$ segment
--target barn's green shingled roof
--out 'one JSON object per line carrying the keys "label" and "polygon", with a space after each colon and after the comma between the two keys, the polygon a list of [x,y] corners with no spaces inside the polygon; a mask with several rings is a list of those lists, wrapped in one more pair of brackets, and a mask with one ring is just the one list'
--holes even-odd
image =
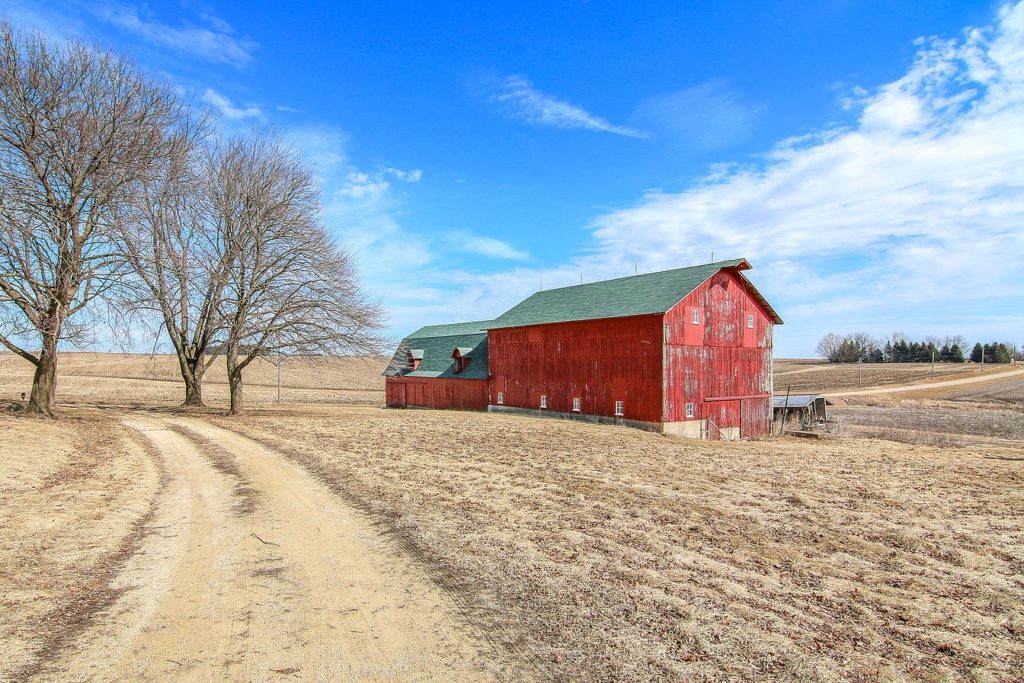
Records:
{"label": "barn's green shingled roof", "polygon": [[[683,268],[644,274],[542,291],[536,293],[498,317],[488,328],[493,329],[531,325],[665,313],[722,268],[750,267],[743,258]],[[777,322],[781,322],[760,295],[750,287]]]}
{"label": "barn's green shingled roof", "polygon": [[[463,379],[488,379],[487,335],[485,328],[494,321],[475,321],[453,324],[426,326],[407,336],[399,346],[385,375],[394,376]],[[452,352],[459,347],[463,356],[471,360],[462,372],[454,372]],[[407,370],[406,351],[422,351],[422,359],[416,371]]]}
{"label": "barn's green shingled roof", "polygon": [[486,329],[493,321],[488,320],[424,326],[406,337],[408,340],[431,337],[465,335],[485,332]]}

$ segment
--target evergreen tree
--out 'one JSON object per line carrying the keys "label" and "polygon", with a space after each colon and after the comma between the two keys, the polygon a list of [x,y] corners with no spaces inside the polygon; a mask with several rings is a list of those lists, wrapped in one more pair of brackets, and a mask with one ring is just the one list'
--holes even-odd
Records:
{"label": "evergreen tree", "polygon": [[963,350],[959,344],[955,343],[950,346],[948,362],[959,363],[963,363],[965,360]]}
{"label": "evergreen tree", "polygon": [[983,359],[984,348],[980,342],[975,344],[970,356],[970,360],[975,363],[980,363]]}

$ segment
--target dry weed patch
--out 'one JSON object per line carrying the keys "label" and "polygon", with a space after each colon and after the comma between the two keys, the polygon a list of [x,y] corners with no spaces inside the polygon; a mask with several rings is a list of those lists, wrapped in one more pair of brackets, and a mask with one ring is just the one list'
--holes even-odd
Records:
{"label": "dry weed patch", "polygon": [[160,467],[149,451],[118,424],[100,415],[69,417],[57,422],[14,417],[0,413],[0,652],[0,680],[17,680],[33,671],[36,665],[64,643],[116,597],[110,592],[110,582],[141,536],[161,481]]}
{"label": "dry weed patch", "polygon": [[[125,406],[162,404],[170,406],[180,403],[184,397],[184,387],[173,356],[165,355],[94,353],[63,353],[58,368],[59,383],[57,400],[62,403],[109,404]],[[370,405],[384,405],[384,382],[381,374],[386,364],[386,359],[368,358],[293,359],[284,364],[282,398],[286,403],[312,403]],[[271,405],[277,401],[277,368],[270,362],[258,358],[245,372],[246,400],[253,405]],[[30,364],[10,353],[0,352],[0,399],[16,400],[30,388],[33,370]],[[204,381],[204,400],[211,406],[226,406],[229,400],[223,361],[219,361],[210,368]]]}
{"label": "dry weed patch", "polygon": [[774,359],[775,391],[782,393],[789,387],[795,392],[824,392],[850,390],[879,386],[917,382],[941,381],[964,378],[1010,370],[1010,366],[1005,365],[945,364],[936,364],[934,371],[929,363],[900,363],[834,364],[815,359]]}
{"label": "dry weed patch", "polygon": [[621,428],[490,414],[340,408],[214,421],[261,439],[305,463],[341,491],[376,511],[452,583],[462,585],[502,640],[531,654],[553,678],[580,680],[791,680],[1010,679],[1024,669],[1024,531],[1024,462],[1021,450],[990,448],[948,450],[858,439],[810,442],[795,439],[738,443],[694,443]]}

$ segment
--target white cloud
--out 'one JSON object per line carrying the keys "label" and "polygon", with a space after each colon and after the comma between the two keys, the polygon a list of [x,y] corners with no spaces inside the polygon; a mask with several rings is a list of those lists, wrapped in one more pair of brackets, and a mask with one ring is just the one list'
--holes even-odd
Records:
{"label": "white cloud", "polygon": [[227,23],[209,11],[202,11],[199,16],[209,25],[176,27],[155,20],[147,10],[136,5],[113,2],[98,2],[90,7],[96,16],[105,21],[140,37],[149,42],[210,61],[239,67],[250,63],[254,58],[252,53],[259,46],[255,41],[233,36],[234,31]]}
{"label": "white cloud", "polygon": [[646,132],[630,127],[614,125],[605,119],[590,113],[581,107],[540,91],[525,77],[518,75],[511,75],[497,80],[491,80],[486,83],[487,99],[513,118],[535,125],[559,128],[579,128],[639,138],[649,137]]}
{"label": "white cloud", "polygon": [[402,181],[413,183],[419,182],[422,178],[422,169],[413,169],[409,171],[391,167],[387,167],[382,169],[384,173]]}
{"label": "white cloud", "polygon": [[771,149],[757,165],[718,164],[683,192],[649,191],[633,205],[598,216],[592,222],[592,241],[585,252],[561,266],[541,271],[521,268],[493,274],[444,273],[446,286],[460,289],[464,317],[489,317],[538,288],[542,277],[546,288],[594,280],[709,261],[712,250],[717,258],[748,257],[757,268],[750,275],[787,321],[776,336],[780,354],[811,355],[817,338],[826,332],[864,330],[880,335],[902,330],[910,334],[963,334],[973,339],[1020,338],[1024,316],[1024,56],[1024,3],[1002,6],[993,26],[966,30],[958,39],[926,39],[918,42],[915,60],[903,77],[880,87],[853,89],[849,104],[860,113],[855,123],[795,137]]}
{"label": "white cloud", "polygon": [[276,105],[275,109],[280,112],[287,113],[307,113],[307,111],[302,109],[291,107],[284,105]]}
{"label": "white cloud", "polygon": [[345,196],[359,199],[377,196],[385,192],[390,188],[390,184],[385,180],[375,179],[365,172],[359,171],[353,171],[348,173],[345,184],[337,191],[337,196]]}
{"label": "white cloud", "polygon": [[262,113],[260,107],[253,105],[247,105],[242,107],[238,107],[233,104],[230,99],[212,89],[207,88],[201,97],[202,101],[210,105],[220,112],[226,119],[237,120],[247,118],[259,117]]}
{"label": "white cloud", "polygon": [[506,242],[495,238],[476,235],[464,232],[454,232],[449,237],[450,246],[459,251],[497,259],[514,260],[525,260],[530,257],[529,253],[515,248]]}
{"label": "white cloud", "polygon": [[690,149],[704,151],[724,148],[743,141],[749,137],[758,113],[762,107],[749,103],[729,84],[723,81],[713,80],[671,94],[652,97],[645,100],[639,104],[633,117],[641,124]]}
{"label": "white cloud", "polygon": [[712,248],[722,257],[745,256],[759,262],[755,277],[781,306],[795,335],[863,329],[880,333],[915,323],[935,333],[971,333],[973,315],[999,310],[1019,313],[1024,290],[1024,58],[1024,3],[1002,8],[996,26],[966,32],[959,40],[921,40],[913,66],[902,78],[869,92],[858,92],[863,106],[856,125],[783,142],[757,167],[734,167],[711,175],[681,193],[650,192],[635,205],[600,216],[593,223],[598,262],[623,267],[634,260],[658,268],[705,260]]}

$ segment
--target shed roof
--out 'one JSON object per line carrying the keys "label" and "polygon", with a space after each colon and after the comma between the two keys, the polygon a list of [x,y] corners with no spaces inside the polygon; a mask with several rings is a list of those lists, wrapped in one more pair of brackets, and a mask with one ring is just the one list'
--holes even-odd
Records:
{"label": "shed roof", "polygon": [[[396,351],[389,367],[384,374],[390,376],[461,379],[488,379],[487,332],[481,327],[492,321],[474,321],[469,322],[423,327],[405,338]],[[457,347],[461,355],[470,359],[469,363],[461,372],[455,373],[452,355]],[[414,346],[417,352],[422,353],[418,367],[414,370],[408,369],[406,352]]]}
{"label": "shed roof", "polygon": [[[733,259],[683,268],[631,276],[537,292],[500,316],[486,327],[493,329],[542,324],[665,313],[721,269],[730,268],[739,271],[749,269],[751,265],[744,259]],[[736,273],[777,325],[783,321],[742,274]]]}
{"label": "shed roof", "polygon": [[784,408],[787,406],[794,409],[804,408],[811,404],[817,399],[821,399],[825,401],[826,405],[832,405],[832,402],[819,394],[796,394],[788,396],[788,405],[786,395],[781,396],[777,395],[773,397],[773,408]]}

